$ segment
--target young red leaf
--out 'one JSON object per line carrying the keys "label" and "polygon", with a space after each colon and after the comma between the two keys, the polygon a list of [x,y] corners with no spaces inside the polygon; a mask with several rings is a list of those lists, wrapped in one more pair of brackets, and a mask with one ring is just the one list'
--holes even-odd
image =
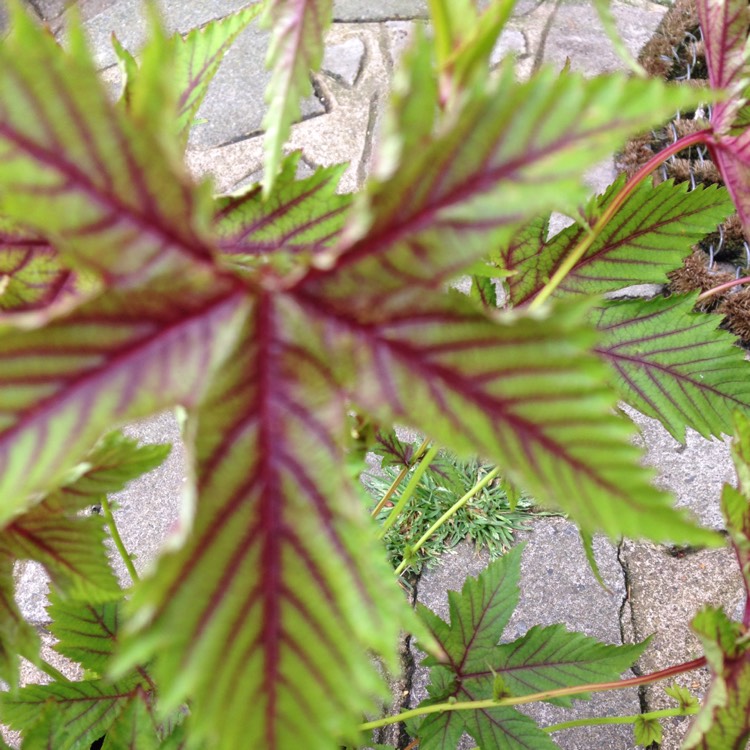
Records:
{"label": "young red leaf", "polygon": [[269,195],[281,161],[282,147],[288,136],[291,124],[300,114],[300,99],[312,93],[311,73],[318,70],[322,60],[324,36],[332,20],[332,0],[270,0],[264,20],[272,29],[272,36],[266,62],[272,76],[266,94],[269,107],[263,122],[266,133],[265,141],[266,169],[264,192]]}
{"label": "young red leaf", "polygon": [[[319,326],[288,300],[262,297],[232,357],[217,376],[196,418],[201,427],[195,446],[199,500],[193,532],[181,550],[162,559],[158,575],[135,588],[133,603],[141,627],[127,642],[118,667],[154,658],[154,674],[162,689],[164,710],[174,709],[190,695],[192,708],[192,736],[218,750],[247,746],[279,750],[298,745],[313,750],[330,748],[334,740],[356,735],[357,717],[383,686],[369,656],[370,650],[390,658],[407,608],[362,515],[357,486],[345,470],[341,443],[347,424],[347,407],[333,380],[327,351],[321,344]],[[320,721],[319,698],[326,697],[325,722]]]}
{"label": "young red leaf", "polygon": [[706,437],[731,433],[733,411],[750,409],[750,381],[747,361],[732,335],[718,328],[717,316],[694,312],[695,295],[646,300],[632,300],[612,303],[598,310],[593,319],[604,337],[595,350],[613,369],[616,375],[614,382],[624,400],[643,413],[658,419],[677,440],[684,442],[686,427],[690,427]]}
{"label": "young red leaf", "polygon": [[714,105],[711,118],[713,137],[708,143],[723,179],[735,203],[746,234],[750,231],[750,131],[747,127],[746,117],[737,120],[746,102],[749,71],[747,40],[750,23],[750,10],[744,0],[696,0],[696,6],[702,31],[710,84],[715,89],[724,89],[729,93],[728,99]]}
{"label": "young red leaf", "polygon": [[750,650],[746,634],[740,624],[730,620],[722,610],[706,606],[693,619],[692,626],[702,643],[712,675],[712,683],[703,701],[703,706],[695,718],[683,742],[682,749],[687,750],[745,750],[750,733]]}
{"label": "young red leaf", "polygon": [[[639,283],[665,283],[667,273],[679,267],[693,245],[710,232],[735,209],[728,194],[715,186],[688,191],[689,183],[674,184],[670,180],[655,187],[645,181],[629,197],[559,287],[559,293],[601,294]],[[514,235],[498,252],[490,255],[501,267],[516,272],[505,280],[512,303],[519,306],[538,293],[570,253],[586,237],[586,229],[575,223],[547,241],[548,223],[537,219]],[[582,220],[591,226],[620,191],[626,180],[622,177],[591,202]]]}
{"label": "young red leaf", "polygon": [[[334,273],[327,272],[329,297],[347,298],[353,306],[384,307],[408,285],[436,289],[484,256],[525,220],[549,209],[572,210],[585,201],[588,191],[580,180],[585,169],[617,147],[626,136],[699,99],[697,92],[666,86],[658,81],[630,80],[618,75],[587,80],[578,75],[545,69],[526,82],[518,82],[510,65],[488,86],[474,90],[460,109],[447,115],[431,141],[404,158],[399,170],[387,179],[373,180],[362,200],[357,202],[341,243],[320,266],[337,265]],[[388,153],[394,135],[381,146]],[[327,273],[322,269],[312,273],[313,279]]]}

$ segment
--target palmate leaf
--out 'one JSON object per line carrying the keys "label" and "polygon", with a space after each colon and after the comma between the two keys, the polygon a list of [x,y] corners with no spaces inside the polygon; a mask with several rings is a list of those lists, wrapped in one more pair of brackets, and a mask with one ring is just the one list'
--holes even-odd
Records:
{"label": "palmate leaf", "polygon": [[[191,537],[179,552],[162,559],[159,574],[135,590],[134,603],[150,621],[125,644],[130,662],[155,654],[154,675],[163,688],[163,710],[173,710],[190,694],[194,711],[191,735],[212,747],[329,748],[332,736],[355,736],[358,712],[383,685],[371,666],[368,648],[387,655],[395,642],[401,617],[394,613],[407,607],[398,596],[367,524],[360,518],[356,487],[343,468],[344,456],[340,446],[347,419],[345,403],[330,385],[330,373],[310,319],[285,301],[263,298],[228,364],[217,377],[197,416],[202,429],[196,443],[198,489],[201,499]],[[320,694],[328,706],[322,722],[318,718]],[[253,706],[253,720],[248,723],[248,706]]]}
{"label": "palmate leaf", "polygon": [[132,679],[118,683],[100,680],[90,680],[79,682],[57,682],[47,685],[30,685],[10,694],[4,692],[0,697],[0,721],[20,731],[30,729],[22,748],[34,749],[51,747],[55,750],[78,750],[89,745],[104,734],[120,713],[143,692],[138,680]]}
{"label": "palmate leaf", "polygon": [[[588,190],[581,184],[581,172],[618,146],[626,134],[655,122],[677,109],[701,98],[694,92],[668,87],[661,83],[610,76],[586,80],[575,74],[544,69],[526,82],[517,82],[512,65],[507,64],[493,82],[472,92],[461,109],[445,117],[430,142],[407,158],[390,178],[371,181],[364,198],[356,203],[342,241],[324,267],[310,274],[327,278],[326,296],[345,298],[353,305],[380,307],[396,302],[407,285],[439,289],[444,283],[485,256],[489,248],[501,244],[521,222],[550,209],[571,211],[586,200]],[[387,154],[392,145],[387,138],[381,147]],[[424,101],[429,112],[438,104]],[[335,272],[326,269],[335,262]]]}
{"label": "palmate leaf", "polygon": [[747,41],[750,24],[750,11],[744,0],[696,0],[696,7],[703,37],[709,78],[712,88],[728,90],[729,98],[713,106],[711,120],[714,135],[708,142],[713,158],[734,201],[746,234],[750,231],[750,132],[746,115],[742,110],[747,102],[747,89],[750,78]]}
{"label": "palmate leaf", "polygon": [[273,194],[264,200],[258,184],[237,195],[221,198],[217,202],[216,227],[222,238],[220,245],[220,260],[230,268],[251,271],[270,265],[282,272],[292,270],[297,273],[320,252],[331,244],[340,234],[352,196],[336,192],[344,167],[319,168],[312,176],[299,180],[294,179],[301,155],[298,151],[283,161],[282,170],[277,177]]}
{"label": "palmate leaf", "polygon": [[[518,601],[521,548],[516,548],[493,563],[476,578],[468,578],[461,593],[449,592],[450,623],[446,623],[421,604],[417,611],[443,650],[441,658],[428,657],[424,663],[432,666],[429,705],[454,700],[462,702],[498,698],[498,685],[503,694],[517,697],[564,687],[614,680],[638,658],[646,645],[616,646],[604,644],[582,634],[569,632],[561,625],[533,628],[513,643],[497,645]],[[422,748],[429,750],[452,750],[461,731],[468,731],[483,750],[520,750],[524,748],[543,750],[557,747],[533,721],[510,706],[498,706],[485,709],[428,715],[416,730]],[[559,698],[551,702],[570,706],[571,698]],[[581,692],[577,699],[588,699],[589,695]]]}
{"label": "palmate leaf", "polygon": [[732,412],[750,408],[750,382],[747,363],[733,336],[718,327],[716,316],[693,312],[695,294],[648,300],[633,300],[610,303],[595,314],[594,321],[604,337],[595,350],[613,369],[616,375],[615,383],[623,400],[646,415],[657,418],[677,440],[684,442],[686,426],[706,437],[732,433]]}
{"label": "palmate leaf", "polygon": [[342,336],[342,351],[351,336],[349,356],[358,368],[352,398],[378,420],[409,424],[427,432],[442,444],[464,456],[476,450],[507,469],[508,476],[541,502],[552,504],[570,513],[585,531],[603,530],[614,538],[622,534],[660,539],[693,539],[699,543],[718,543],[713,533],[696,527],[672,508],[669,499],[650,485],[647,470],[635,470],[637,451],[627,440],[632,428],[613,414],[615,395],[605,384],[604,366],[590,351],[596,337],[584,324],[591,302],[560,303],[545,315],[501,314],[489,320],[461,295],[443,300],[429,299],[415,289],[403,313],[387,316],[382,308],[363,312],[358,320],[323,298],[305,298],[308,317],[329,317],[332,336]]}
{"label": "palmate leaf", "polygon": [[271,80],[266,92],[268,107],[263,123],[266,132],[265,141],[265,165],[266,171],[264,191],[269,196],[281,159],[282,147],[288,136],[291,124],[300,114],[300,99],[312,93],[311,73],[317,71],[322,61],[324,35],[332,20],[332,0],[269,0],[264,21],[272,30],[271,42],[265,63],[271,72]]}
{"label": "palmate leaf", "polygon": [[[654,187],[646,180],[634,191],[561,284],[557,293],[601,294],[639,283],[665,283],[667,273],[678,268],[695,243],[710,232],[735,209],[726,191],[715,186],[688,191],[689,183],[674,184],[671,180]],[[517,272],[506,279],[511,303],[518,305],[525,303],[538,293],[567,256],[586,237],[586,230],[576,223],[547,240],[548,222],[537,219],[514,235],[492,258],[503,268]],[[626,179],[623,175],[601,195],[591,201],[583,220],[592,225],[621,190]]]}

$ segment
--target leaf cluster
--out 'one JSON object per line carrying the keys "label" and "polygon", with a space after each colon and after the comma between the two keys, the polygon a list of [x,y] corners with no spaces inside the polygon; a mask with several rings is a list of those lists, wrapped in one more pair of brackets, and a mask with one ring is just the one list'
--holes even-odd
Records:
{"label": "leaf cluster", "polygon": [[[10,32],[0,45],[0,546],[3,619],[0,628],[0,675],[15,683],[19,654],[37,660],[35,636],[12,603],[12,563],[21,556],[41,561],[59,593],[52,607],[60,651],[86,668],[86,679],[12,691],[0,701],[0,718],[23,730],[25,747],[79,748],[106,732],[105,747],[325,749],[361,739],[361,715],[376,711],[386,690],[372,655],[393,670],[400,630],[420,631],[433,655],[432,701],[490,701],[479,711],[434,713],[416,730],[426,747],[448,747],[465,728],[484,747],[516,737],[543,749],[553,742],[513,705],[554,687],[578,691],[593,680],[614,678],[642,648],[606,646],[558,627],[532,629],[514,643],[497,645],[518,597],[519,551],[498,559],[452,603],[450,625],[421,609],[433,642],[405,603],[360,500],[358,481],[347,468],[351,413],[415,428],[463,460],[476,453],[504,469],[506,482],[577,521],[586,540],[595,532],[693,544],[721,544],[653,486],[628,422],[615,409],[619,398],[659,420],[680,440],[689,426],[708,436],[733,430],[732,414],[750,407],[744,355],[712,319],[692,311],[694,298],[612,301],[601,296],[626,285],[663,280],[742,195],[744,88],[719,109],[714,127],[729,191],[621,181],[590,201],[583,173],[633,134],[712,94],[616,74],[593,78],[544,68],[520,82],[510,61],[490,72],[489,56],[512,5],[499,0],[479,14],[473,2],[432,2],[434,37],[417,33],[393,86],[372,175],[357,197],[338,194],[339,166],[296,180],[297,155],[281,157],[281,146],[320,56],[331,0],[270,0],[264,16],[273,27],[266,182],[216,199],[209,183],[194,184],[182,164],[187,134],[212,75],[235,37],[262,10],[258,4],[187,35],[168,37],[152,18],[152,37],[136,58],[115,41],[124,76],[122,96],[113,103],[102,88],[80,27],[71,26],[65,50],[14,4]],[[163,458],[163,449],[143,449],[104,433],[119,424],[177,406],[184,410],[192,472],[185,521],[152,572],[124,597],[105,562],[103,521],[79,510]],[[696,620],[716,685],[696,723],[692,746],[717,747],[715,733],[730,733],[740,743],[747,713],[744,627],[710,610]],[[717,47],[709,33],[707,60],[726,54],[739,63],[713,85],[738,88],[744,69],[734,16],[707,19],[729,29]],[[725,503],[741,556],[747,536],[741,503],[728,492]],[[579,222],[549,238],[550,212],[579,216]],[[463,273],[474,286],[467,297],[449,287]]]}

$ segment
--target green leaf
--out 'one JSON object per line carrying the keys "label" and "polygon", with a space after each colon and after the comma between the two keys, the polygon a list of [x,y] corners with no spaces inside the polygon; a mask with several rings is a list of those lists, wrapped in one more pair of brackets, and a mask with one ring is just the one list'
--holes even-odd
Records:
{"label": "green leaf", "polygon": [[581,531],[579,528],[579,532],[583,548],[589,567],[596,580],[605,591],[610,591],[603,578],[596,558],[593,543],[593,535],[589,532]]}
{"label": "green leaf", "polygon": [[[100,680],[92,681],[57,683],[27,686],[14,693],[0,695],[0,718],[13,729],[24,730],[36,724],[33,731],[35,749],[49,746],[55,750],[78,750],[102,736],[121,712],[141,690],[137,683],[130,682],[112,683]],[[28,739],[24,742],[24,748],[32,746]],[[46,712],[47,705],[53,707]]]}
{"label": "green leaf", "polygon": [[74,26],[68,30],[68,52],[64,51],[50,34],[44,34],[20,7],[14,6],[11,31],[0,47],[0,107],[4,113],[0,129],[0,182],[14,187],[0,192],[0,214],[46,237],[63,255],[63,262],[74,261],[100,274],[105,270],[109,281],[174,273],[176,266],[190,258],[199,263],[211,256],[203,241],[211,216],[207,193],[189,191],[183,167],[176,167],[160,145],[162,135],[145,128],[109,100],[88,53],[81,30]]}
{"label": "green leaf", "polygon": [[263,18],[264,24],[273,30],[267,57],[266,64],[271,73],[271,80],[266,92],[268,108],[262,124],[266,130],[265,145],[265,174],[264,193],[270,195],[281,160],[282,147],[289,134],[291,123],[300,116],[300,99],[313,93],[310,74],[317,71],[322,61],[324,36],[332,20],[332,0],[270,0]]}
{"label": "green leaf", "polygon": [[[497,645],[519,598],[521,547],[493,562],[476,578],[468,578],[461,593],[449,592],[450,623],[445,622],[421,604],[417,611],[444,652],[441,658],[428,657],[423,663],[432,666],[428,700],[421,705],[494,699],[507,695],[522,696],[564,687],[614,680],[639,657],[646,645],[614,646],[601,643],[582,634],[569,632],[561,625],[534,628],[512,643]],[[546,750],[557,746],[534,722],[510,705],[473,710],[428,715],[416,730],[421,747],[430,750],[453,750],[456,738],[467,730],[482,748],[498,748]],[[559,705],[571,705],[572,697],[563,697],[550,701]],[[585,699],[590,695],[583,693],[576,698]]]}
{"label": "green leaf", "polygon": [[573,211],[588,198],[581,177],[585,169],[616,148],[629,134],[655,123],[706,94],[667,86],[654,80],[629,80],[617,74],[587,80],[577,74],[544,69],[525,82],[517,81],[512,66],[506,64],[489,85],[474,89],[460,109],[445,116],[432,141],[406,158],[398,171],[387,179],[372,178],[362,200],[358,201],[340,246],[331,253],[330,264],[336,264],[336,273],[319,270],[313,276],[327,275],[329,296],[358,301],[360,305],[381,307],[396,304],[406,284],[436,289],[487,254],[488,249],[501,243],[524,221],[547,210]]}
{"label": "green leaf", "polygon": [[169,72],[180,95],[178,103],[178,125],[184,143],[211,82],[223,60],[224,56],[231,47],[239,35],[263,8],[263,3],[256,3],[223,18],[212,21],[202,27],[191,30],[184,38],[178,35],[174,36],[172,42],[176,48],[174,66],[170,68]]}
{"label": "green leaf", "polygon": [[[517,696],[557,689],[566,686],[610,681],[616,679],[638,659],[648,644],[644,642],[640,644],[616,646],[601,643],[580,633],[569,632],[560,624],[547,627],[534,626],[522,637],[512,643],[499,646],[493,652],[492,668],[502,675],[511,694]],[[483,671],[480,665],[487,655],[477,654],[465,665],[475,679],[485,681],[489,679],[486,666]],[[557,705],[571,706],[573,699],[589,699],[591,694],[584,693],[571,697],[556,698],[549,701]]]}
{"label": "green leaf", "polygon": [[217,202],[216,227],[222,238],[220,244],[220,259],[227,267],[245,275],[269,266],[282,272],[291,271],[298,273],[337,238],[341,230],[352,199],[351,195],[336,193],[344,166],[317,169],[310,177],[299,180],[295,177],[301,154],[296,152],[282,162],[281,172],[277,177],[273,194],[264,200],[259,186],[253,186],[237,195],[221,198]]}
{"label": "green leaf", "polygon": [[698,705],[699,701],[689,690],[676,683],[671,686],[665,688],[665,693],[677,701],[681,709],[691,708]]}
{"label": "green leaf", "polygon": [[[371,660],[371,651],[383,656],[391,668],[400,626],[408,616],[408,608],[374,539],[370,524],[361,515],[356,485],[345,470],[341,439],[348,424],[346,402],[333,390],[313,321],[286,300],[261,299],[241,341],[215,380],[196,416],[201,427],[195,445],[199,502],[192,533],[181,549],[161,559],[158,576],[143,581],[135,589],[132,602],[138,628],[126,641],[116,671],[154,658],[153,675],[162,689],[162,710],[175,710],[189,695],[192,709],[191,737],[217,749],[243,747],[328,749],[336,738],[356,737],[362,709],[376,706],[372,697],[383,693],[383,683]],[[310,719],[320,713],[320,696],[325,694],[325,720]],[[248,706],[253,706],[253,720],[248,722]]]}
{"label": "green leaf", "polygon": [[146,693],[139,691],[122,711],[112,725],[107,731],[102,750],[159,750],[161,745],[157,732],[157,726],[152,711],[149,699]]}
{"label": "green leaf", "polygon": [[646,719],[642,716],[638,716],[635,721],[633,726],[634,732],[634,737],[637,744],[647,748],[653,743],[659,743],[662,739],[662,727],[658,719]]}
{"label": "green leaf", "polygon": [[15,600],[14,561],[13,557],[3,554],[0,558],[0,678],[13,687],[18,685],[19,680],[20,656],[34,662],[39,660],[40,641],[35,629],[24,619]]}
{"label": "green leaf", "polygon": [[585,531],[603,531],[614,538],[624,535],[715,544],[722,543],[712,532],[697,527],[672,507],[669,498],[651,486],[647,469],[636,469],[638,451],[630,442],[632,427],[613,413],[615,401],[603,363],[591,352],[596,335],[585,322],[590,302],[562,303],[544,312],[514,312],[485,317],[461,294],[441,302],[416,289],[401,292],[401,304],[412,301],[408,312],[388,315],[386,308],[342,310],[328,299],[307,299],[309,315],[331,316],[331,336],[340,335],[344,319],[353,339],[347,345],[358,371],[353,388],[354,399],[378,420],[411,425],[461,455],[479,452],[507,470],[508,476],[541,502],[568,511]]}
{"label": "green leaf", "polygon": [[684,750],[745,750],[750,734],[750,645],[743,627],[738,623],[730,620],[722,610],[705,606],[693,619],[692,626],[702,643],[712,675],[712,681],[701,708],[681,745]]}
{"label": "green leaf", "polygon": [[[684,182],[676,185],[670,180],[655,187],[646,180],[635,189],[560,285],[558,294],[601,294],[639,283],[665,283],[667,273],[679,267],[694,245],[734,211],[734,207],[727,192],[714,186],[689,191],[690,183]],[[584,240],[588,229],[622,190],[626,179],[624,174],[602,194],[591,201],[584,216],[584,226],[574,223],[547,241],[548,223],[538,218],[517,233],[490,257],[503,267],[516,272],[506,282],[513,305],[523,304],[539,292],[574,248]]]}
{"label": "green leaf", "polygon": [[58,640],[54,647],[59,653],[80,664],[87,670],[103,676],[107,665],[114,652],[117,645],[121,614],[121,601],[116,601],[97,604],[81,603],[63,599],[53,592],[50,596],[51,606],[48,607],[48,613],[52,621],[49,626],[50,631]]}
{"label": "green leaf", "polygon": [[719,321],[716,316],[694,312],[695,294],[645,300],[631,300],[611,303],[599,310],[593,319],[604,338],[595,350],[613,370],[613,379],[622,399],[646,415],[658,419],[677,440],[684,443],[686,427],[690,427],[705,437],[732,432],[734,410],[750,408],[750,382],[747,362],[733,335],[718,329]]}
{"label": "green leaf", "polygon": [[132,292],[127,297],[112,291],[42,329],[0,334],[0,497],[0,520],[6,522],[28,503],[28,497],[58,484],[104,431],[128,419],[133,420],[179,403],[190,406],[200,398],[214,370],[220,365],[248,308],[241,294],[224,295],[226,284],[216,281],[216,289],[205,291],[195,287],[199,281],[183,284],[176,277],[169,281],[172,296],[156,301],[151,293]]}

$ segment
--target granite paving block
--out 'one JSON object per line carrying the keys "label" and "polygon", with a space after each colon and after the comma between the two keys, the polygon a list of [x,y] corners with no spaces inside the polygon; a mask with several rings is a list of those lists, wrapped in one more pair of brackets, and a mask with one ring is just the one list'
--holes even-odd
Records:
{"label": "granite paving block", "polygon": [[[571,630],[576,630],[609,643],[622,644],[620,612],[625,596],[625,580],[615,547],[603,539],[595,539],[595,551],[608,591],[599,586],[588,567],[577,530],[572,523],[562,518],[539,518],[532,522],[531,529],[516,536],[519,542],[526,542],[522,563],[521,592],[520,601],[504,633],[503,642],[515,640],[535,625],[563,623]],[[489,562],[487,553],[476,553],[471,545],[465,542],[441,559],[437,566],[423,573],[417,588],[417,599],[442,617],[447,617],[447,589],[460,590],[467,576],[476,576]],[[542,724],[547,725],[571,719],[593,716],[630,715],[641,712],[637,690],[631,689],[597,694],[589,701],[577,701],[572,709],[564,709],[546,704],[537,704],[523,709]],[[558,733],[553,737],[563,750],[588,750],[593,747],[605,747],[609,750],[632,750],[635,746],[630,725],[615,725],[606,727],[581,727]],[[418,666],[413,675],[411,704],[416,705],[426,694],[429,670]],[[466,737],[462,749],[474,747],[474,743]]]}
{"label": "granite paving block", "polygon": [[326,45],[321,68],[323,72],[337,80],[348,87],[352,87],[356,81],[361,71],[365,56],[365,45],[358,36],[353,36],[340,43]]}
{"label": "granite paving block", "polygon": [[[669,550],[653,544],[625,541],[620,555],[627,573],[631,618],[623,622],[626,639],[634,641],[652,637],[649,647],[637,664],[640,672],[647,673],[689,661],[701,655],[700,643],[690,629],[690,621],[703,604],[722,605],[731,618],[740,619],[744,605],[744,590],[741,576],[733,551],[728,548],[702,550],[690,553]],[[686,717],[674,717],[663,721],[664,737],[660,750],[678,750],[690,721]],[[646,687],[644,693],[647,709],[654,710],[674,707],[676,703],[664,693],[664,687],[673,684],[671,680]],[[704,669],[678,676],[675,681],[701,697],[709,683],[708,671]]]}
{"label": "granite paving block", "polygon": [[660,423],[628,407],[622,407],[636,424],[640,433],[636,441],[646,449],[646,462],[658,471],[657,485],[675,495],[677,505],[688,509],[705,526],[719,530],[725,528],[720,509],[720,500],[723,484],[735,482],[735,473],[731,459],[728,440],[705,439],[691,429],[687,430],[686,442],[684,446],[669,434]]}
{"label": "granite paving block", "polygon": [[428,0],[361,0],[360,0],[334,0],[334,21],[341,22],[368,22],[415,18],[428,18]]}

